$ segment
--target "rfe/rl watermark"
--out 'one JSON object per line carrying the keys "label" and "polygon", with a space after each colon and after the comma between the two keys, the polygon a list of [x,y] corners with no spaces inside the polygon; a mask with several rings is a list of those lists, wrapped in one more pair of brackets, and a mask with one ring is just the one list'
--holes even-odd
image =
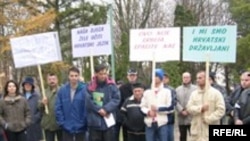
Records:
{"label": "rfe/rl watermark", "polygon": [[245,134],[243,129],[213,129],[213,136],[247,136],[246,132]]}

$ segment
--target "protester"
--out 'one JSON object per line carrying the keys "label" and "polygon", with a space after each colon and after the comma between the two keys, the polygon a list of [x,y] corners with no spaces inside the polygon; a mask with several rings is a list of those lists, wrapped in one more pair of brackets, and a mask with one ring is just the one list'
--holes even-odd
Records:
{"label": "protester", "polygon": [[176,107],[178,114],[178,121],[180,137],[180,141],[187,141],[187,135],[188,131],[190,133],[191,116],[188,112],[186,107],[189,100],[191,94],[196,88],[196,86],[192,84],[191,78],[191,74],[188,72],[184,72],[182,75],[182,85],[178,86],[176,89],[177,99],[177,103]]}
{"label": "protester", "polygon": [[39,98],[39,94],[35,91],[35,87],[34,80],[32,77],[27,76],[23,82],[22,84],[23,90],[23,95],[26,99],[27,100],[31,111],[32,119],[32,123],[27,129],[27,141],[39,141],[43,139],[43,137],[41,125],[41,119],[42,115],[38,106],[40,97]]}
{"label": "protester", "polygon": [[154,87],[153,89],[149,89],[144,92],[141,104],[141,108],[142,112],[147,116],[143,119],[146,125],[146,140],[149,141],[167,141],[168,135],[168,128],[167,124],[168,122],[168,118],[167,114],[175,109],[172,101],[171,91],[167,88],[165,88],[163,83],[164,71],[161,69],[156,69],[155,74],[155,82]]}
{"label": "protester", "polygon": [[[47,75],[47,79],[48,87],[45,92],[46,95],[47,96],[43,98],[41,102],[40,107],[42,109],[43,113],[42,118],[41,125],[44,131],[46,141],[55,141],[55,138],[57,138],[57,141],[62,141],[62,130],[61,130],[56,122],[55,111],[55,102],[57,95],[58,90],[59,88],[58,83],[58,79],[55,73],[50,73]],[[50,113],[45,113],[45,106],[49,107],[48,108],[48,112]]]}
{"label": "protester", "polygon": [[192,93],[188,102],[187,107],[187,112],[191,114],[192,118],[191,125],[191,140],[198,141],[207,141],[209,140],[208,133],[209,135],[209,131],[208,129],[209,125],[218,125],[220,124],[220,120],[223,116],[225,113],[225,106],[224,99],[221,93],[216,89],[207,84],[208,86],[207,91],[206,88],[206,79],[205,71],[201,71],[199,72],[198,72],[196,77],[198,86],[196,90],[192,92]]}
{"label": "protester", "polygon": [[250,73],[246,72],[243,76],[241,81],[244,81],[241,83],[244,83],[244,90],[241,94],[239,98],[234,107],[235,107],[234,112],[234,119],[235,125],[250,125]]}
{"label": "protester", "polygon": [[68,76],[69,82],[62,86],[58,91],[57,95],[55,108],[56,116],[56,120],[59,126],[62,128],[63,132],[62,141],[83,141],[85,137],[85,133],[87,129],[87,121],[86,116],[87,114],[85,106],[86,89],[86,85],[83,83],[79,81],[80,73],[79,69],[75,67],[71,67],[68,72]]}
{"label": "protester", "polygon": [[127,140],[128,136],[127,133],[127,129],[126,125],[122,125],[121,117],[120,112],[121,107],[126,99],[131,96],[133,95],[132,86],[133,84],[137,82],[137,73],[136,69],[132,68],[130,68],[127,72],[127,76],[128,82],[124,84],[119,87],[121,98],[118,109],[117,116],[117,120],[115,128],[116,133],[116,137],[115,141],[119,141],[119,135],[121,126],[122,128],[123,141],[129,141]]}
{"label": "protester", "polygon": [[128,137],[128,141],[146,141],[145,136],[145,125],[143,119],[144,121],[144,115],[140,109],[141,100],[143,95],[144,90],[144,86],[143,85],[139,83],[135,83],[132,87],[133,91],[133,95],[125,100],[125,101],[121,109],[122,117],[123,124],[126,125],[127,129]]}
{"label": "protester", "polygon": [[[95,67],[95,75],[94,77],[88,86],[88,91],[86,103],[87,105],[88,116],[89,138],[90,141],[111,141],[115,140],[115,134],[114,130],[116,114],[120,100],[120,94],[118,88],[117,88],[115,83],[108,76],[107,68],[105,65],[101,64]],[[107,121],[108,119],[111,123],[109,125]]]}
{"label": "protester", "polygon": [[229,117],[228,123],[229,125],[233,125],[235,123],[234,120],[234,107],[236,103],[239,99],[242,93],[247,86],[248,84],[248,82],[250,78],[248,75],[250,72],[243,72],[240,77],[241,82],[239,87],[236,88],[227,98],[225,102],[226,102],[226,113]]}
{"label": "protester", "polygon": [[18,85],[15,81],[11,80],[9,82],[8,80],[4,88],[4,95],[3,99],[0,100],[0,125],[4,128],[8,141],[27,141],[27,136],[26,131],[27,127],[31,124],[31,115],[29,106],[26,100],[19,93],[19,89]]}

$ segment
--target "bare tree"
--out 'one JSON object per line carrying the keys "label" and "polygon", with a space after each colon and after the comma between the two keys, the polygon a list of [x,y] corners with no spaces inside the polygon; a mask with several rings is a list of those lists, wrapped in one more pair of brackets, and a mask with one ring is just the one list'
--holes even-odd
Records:
{"label": "bare tree", "polygon": [[[120,50],[119,49],[118,46],[124,42],[124,39],[121,38],[128,37],[127,42],[129,42],[129,31],[130,29],[145,28],[152,28],[172,26],[173,25],[174,13],[173,15],[174,9],[174,4],[168,1],[160,0],[146,0],[148,1],[142,0],[115,0],[114,12],[115,26],[115,40],[116,50]],[[146,62],[130,62],[129,64],[125,64],[125,65],[136,67],[138,70],[140,75],[139,77],[148,79],[151,74],[151,67],[150,63]],[[129,48],[129,44],[127,44],[126,48],[121,49],[127,53],[121,53],[118,51],[116,53],[116,59],[117,63],[116,64],[121,61],[121,59],[127,58],[128,60]],[[145,81],[149,81],[149,78],[148,80]]]}

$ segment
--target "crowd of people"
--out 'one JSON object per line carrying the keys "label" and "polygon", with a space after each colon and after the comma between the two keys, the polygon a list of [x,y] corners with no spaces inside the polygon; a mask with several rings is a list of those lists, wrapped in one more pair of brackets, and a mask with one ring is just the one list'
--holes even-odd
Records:
{"label": "crowd of people", "polygon": [[[236,88],[231,94],[227,94],[225,88],[217,84],[214,73],[209,75],[210,83],[206,85],[206,75],[205,71],[199,71],[196,76],[196,83],[192,83],[190,72],[184,72],[182,75],[182,84],[176,88],[169,86],[170,76],[163,69],[157,68],[155,71],[154,84],[149,87],[142,83],[138,82],[136,69],[128,69],[127,74],[128,83],[124,83],[121,81],[114,82],[108,75],[108,68],[104,65],[100,64],[95,67],[95,74],[91,81],[86,83],[81,80],[80,72],[78,68],[72,66],[68,71],[68,82],[62,85],[59,85],[57,74],[51,73],[47,74],[47,82],[48,86],[45,92],[46,97],[44,97],[37,92],[35,83],[33,77],[26,77],[21,85],[22,89],[20,94],[18,83],[12,80],[7,81],[4,87],[4,91],[0,101],[0,111],[1,141],[39,141],[43,140],[50,141],[120,141],[120,133],[123,141],[174,141],[175,128],[174,124],[178,124],[179,134],[180,134],[179,141],[187,141],[188,135],[191,141],[208,141],[208,129],[209,125],[217,125],[222,124],[239,125],[250,124],[250,72],[243,72],[240,77],[240,86]],[[49,110],[46,114],[46,106]]]}

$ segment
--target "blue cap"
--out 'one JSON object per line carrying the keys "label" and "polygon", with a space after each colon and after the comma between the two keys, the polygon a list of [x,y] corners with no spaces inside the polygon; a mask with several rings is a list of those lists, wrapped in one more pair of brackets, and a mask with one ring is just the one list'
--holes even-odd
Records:
{"label": "blue cap", "polygon": [[164,70],[160,68],[156,68],[155,72],[155,76],[160,78],[160,80],[163,80],[164,76]]}

